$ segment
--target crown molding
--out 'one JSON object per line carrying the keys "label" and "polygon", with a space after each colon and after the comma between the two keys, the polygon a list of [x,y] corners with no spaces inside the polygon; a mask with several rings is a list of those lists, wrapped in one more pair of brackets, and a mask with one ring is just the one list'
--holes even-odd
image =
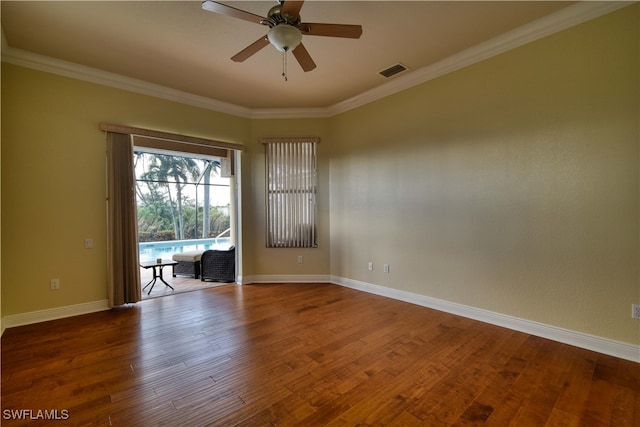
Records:
{"label": "crown molding", "polygon": [[329,107],[332,116],[367,104],[426,82],[516,48],[609,13],[634,3],[633,1],[593,2],[588,1],[578,3],[489,40],[455,54],[429,66],[406,73],[373,89]]}
{"label": "crown molding", "polygon": [[251,112],[251,118],[256,119],[284,119],[307,118],[326,118],[334,115],[329,108],[321,107],[317,108],[282,108],[260,109],[253,109]]}
{"label": "crown molding", "polygon": [[251,118],[251,109],[205,97],[173,89],[141,80],[54,58],[11,47],[2,50],[2,61],[20,66],[102,85],[193,106],[246,118]]}
{"label": "crown molding", "polygon": [[408,72],[361,94],[327,107],[307,108],[252,109],[173,89],[163,86],[62,60],[41,55],[8,46],[2,30],[2,61],[12,64],[120,89],[240,117],[258,119],[326,118],[334,116],[378,100],[526,44],[633,4],[636,1],[584,1],[567,7],[559,11],[453,55],[427,67]]}

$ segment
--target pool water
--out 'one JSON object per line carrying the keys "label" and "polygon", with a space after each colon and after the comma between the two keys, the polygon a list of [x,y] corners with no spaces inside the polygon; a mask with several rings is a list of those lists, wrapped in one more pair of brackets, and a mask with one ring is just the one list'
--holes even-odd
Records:
{"label": "pool water", "polygon": [[169,241],[147,242],[139,243],[139,262],[150,261],[154,261],[158,258],[171,259],[173,254],[186,251],[216,249],[225,250],[231,246],[230,238],[213,238],[209,239],[179,240]]}

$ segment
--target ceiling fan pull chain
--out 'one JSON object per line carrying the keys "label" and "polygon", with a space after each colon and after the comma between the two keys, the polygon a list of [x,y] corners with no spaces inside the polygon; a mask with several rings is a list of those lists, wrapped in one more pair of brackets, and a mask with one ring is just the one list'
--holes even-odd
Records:
{"label": "ceiling fan pull chain", "polygon": [[287,62],[286,58],[287,50],[284,50],[283,53],[283,71],[282,75],[284,79],[284,81],[288,81],[287,74]]}

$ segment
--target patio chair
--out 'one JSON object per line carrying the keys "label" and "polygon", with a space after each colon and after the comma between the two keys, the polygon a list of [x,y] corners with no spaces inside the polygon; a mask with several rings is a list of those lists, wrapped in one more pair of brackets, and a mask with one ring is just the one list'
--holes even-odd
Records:
{"label": "patio chair", "polygon": [[208,250],[202,253],[200,264],[200,273],[201,281],[210,280],[224,282],[235,282],[235,247],[232,247],[227,250]]}

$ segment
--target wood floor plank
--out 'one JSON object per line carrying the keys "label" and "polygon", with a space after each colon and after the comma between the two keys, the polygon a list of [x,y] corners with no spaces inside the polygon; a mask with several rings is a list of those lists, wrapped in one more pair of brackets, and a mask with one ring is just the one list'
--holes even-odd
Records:
{"label": "wood floor plank", "polygon": [[[137,304],[97,313],[9,329],[2,335],[1,388],[2,410],[68,410],[68,421],[39,421],[38,425],[105,426],[269,426],[276,425],[327,426],[379,425],[416,426],[637,426],[640,415],[640,364],[634,363],[430,309],[329,284],[274,284],[238,286],[234,284],[147,300]],[[34,425],[30,420],[2,419],[2,426]]]}

